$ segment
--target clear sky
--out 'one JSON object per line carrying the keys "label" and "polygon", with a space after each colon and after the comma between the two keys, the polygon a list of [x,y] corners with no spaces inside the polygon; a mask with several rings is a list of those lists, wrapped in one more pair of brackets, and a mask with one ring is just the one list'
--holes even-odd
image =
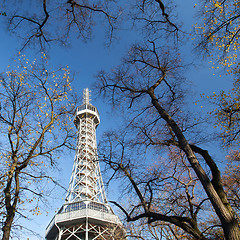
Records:
{"label": "clear sky", "polygon": [[[64,66],[68,65],[71,71],[75,73],[75,79],[73,83],[74,88],[81,96],[83,88],[89,87],[90,89],[94,81],[94,76],[98,70],[105,69],[109,69],[113,66],[119,63],[121,58],[126,51],[129,45],[135,37],[133,33],[124,34],[124,32],[119,33],[119,40],[116,41],[108,48],[104,46],[104,39],[103,32],[100,26],[99,26],[92,41],[85,43],[78,39],[74,38],[72,42],[71,47],[67,48],[56,46],[52,46],[49,54],[50,58],[49,63],[55,66],[60,65]],[[185,75],[193,84],[194,91],[196,92],[197,100],[200,93],[204,93],[208,94],[223,89],[228,89],[230,85],[228,80],[223,77],[218,76],[222,73],[217,73],[212,70],[210,64],[206,61],[199,60],[192,52],[192,44],[190,41],[185,50],[184,54],[189,62],[195,61],[197,65],[195,68],[191,68]],[[0,72],[5,71],[7,67],[17,53],[20,46],[19,40],[14,36],[5,31],[5,26],[2,20],[5,16],[0,16],[0,67]],[[92,95],[93,105],[97,106],[101,117],[101,123],[98,129],[97,136],[98,141],[101,137],[101,134],[106,130],[119,124],[117,119],[111,113],[111,109],[99,99],[95,99]],[[40,235],[44,236],[45,228],[54,214],[54,207],[58,208],[61,207],[61,199],[66,196],[56,196],[52,201],[50,210],[47,217],[44,213],[39,217],[33,217],[31,224]],[[192,18],[194,10],[195,1],[191,0],[180,0],[181,5],[179,15],[186,24],[186,29],[190,31],[191,27],[195,20]],[[73,162],[74,154],[68,154],[61,161],[61,167],[62,171],[61,180],[67,188],[70,177]],[[36,54],[28,49],[26,54],[28,58],[33,60]],[[109,193],[108,199],[116,197],[115,191],[114,194]],[[28,237],[32,240],[34,237]]]}

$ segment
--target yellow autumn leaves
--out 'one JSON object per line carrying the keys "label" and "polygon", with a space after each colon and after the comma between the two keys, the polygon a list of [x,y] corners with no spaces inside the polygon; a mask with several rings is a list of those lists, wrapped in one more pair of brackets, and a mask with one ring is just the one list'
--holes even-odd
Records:
{"label": "yellow autumn leaves", "polygon": [[228,0],[220,1],[213,0],[205,2],[205,6],[203,6],[202,16],[203,16],[199,23],[195,25],[196,32],[199,36],[203,36],[201,42],[207,52],[210,52],[214,63],[219,63],[220,65],[228,67],[232,69],[229,73],[232,73],[239,69],[239,65],[237,59],[237,54],[240,49],[239,36],[240,26],[240,22],[239,11],[240,5],[239,0]]}

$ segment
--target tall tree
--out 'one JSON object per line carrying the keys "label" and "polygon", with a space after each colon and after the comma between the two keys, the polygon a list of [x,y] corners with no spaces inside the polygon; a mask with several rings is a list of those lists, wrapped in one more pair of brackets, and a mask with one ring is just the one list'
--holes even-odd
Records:
{"label": "tall tree", "polygon": [[[24,57],[20,57],[13,70],[9,70],[1,75],[0,95],[1,103],[0,119],[1,133],[1,170],[0,174],[1,182],[1,198],[2,202],[1,207],[3,227],[2,228],[2,239],[6,240],[10,238],[14,219],[18,216],[26,216],[26,213],[21,211],[22,206],[27,203],[39,198],[43,198],[45,193],[44,188],[45,181],[54,181],[52,177],[48,175],[47,169],[53,167],[56,163],[55,154],[65,148],[71,147],[74,139],[74,132],[71,121],[71,117],[75,110],[76,98],[73,93],[70,85],[71,81],[68,68],[64,68],[54,71],[46,68],[46,61],[44,55],[41,63],[31,62]],[[34,209],[30,209],[34,214],[39,214],[40,210],[36,203]]]}
{"label": "tall tree", "polygon": [[[192,127],[187,124],[188,113],[182,104],[187,91],[185,86],[181,72],[183,66],[177,52],[170,48],[158,46],[158,42],[152,41],[141,45],[139,44],[132,47],[128,53],[122,64],[114,69],[109,73],[101,72],[98,76],[99,89],[103,94],[111,99],[114,105],[118,104],[124,108],[129,107],[133,114],[130,113],[130,125],[136,126],[139,130],[136,139],[139,135],[143,144],[176,147],[183,155],[194,174],[201,185],[201,191],[204,191],[206,195],[206,200],[214,210],[220,222],[226,239],[240,239],[240,233],[237,219],[229,203],[223,187],[220,171],[216,163],[207,151],[197,144],[196,139],[187,132]],[[147,201],[144,196],[144,192],[138,187],[137,181],[131,173],[135,171],[131,167],[131,156],[127,158],[125,165],[122,161],[126,155],[122,154],[122,158],[117,161],[108,160],[110,165],[116,171],[122,171],[124,175],[128,178],[139,200],[139,204],[133,208],[142,208],[142,212],[132,215],[124,210],[128,221],[135,221],[142,218],[146,218],[149,222],[160,221],[167,221],[181,228],[196,239],[206,239],[204,232],[199,231],[195,215],[201,207],[192,203],[188,214],[183,212],[182,215],[167,215],[173,211],[170,211],[164,214],[163,209],[152,205],[152,188],[146,184],[145,190],[149,188]],[[140,126],[141,118],[145,119],[147,128]],[[192,198],[186,193],[188,204],[190,204]],[[204,160],[207,168],[203,165],[202,160]],[[126,146],[122,145],[123,153]],[[150,114],[153,114],[154,119],[151,119]],[[129,147],[133,146],[129,143]],[[114,154],[109,156],[114,157]]]}

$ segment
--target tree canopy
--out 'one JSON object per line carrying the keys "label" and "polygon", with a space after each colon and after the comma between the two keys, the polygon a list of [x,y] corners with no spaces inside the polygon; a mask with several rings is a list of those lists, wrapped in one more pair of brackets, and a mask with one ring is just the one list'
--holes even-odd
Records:
{"label": "tree canopy", "polygon": [[0,175],[1,179],[1,213],[1,217],[3,224],[3,234],[2,239],[9,239],[11,229],[16,215],[27,218],[28,213],[23,206],[27,203],[33,203],[28,206],[30,212],[37,215],[41,212],[38,199],[43,200],[47,194],[47,187],[43,188],[45,182],[52,181],[54,182],[54,178],[48,174],[48,168],[52,168],[56,163],[56,153],[60,151],[64,148],[71,148],[75,137],[73,127],[69,124],[71,117],[75,110],[76,102],[76,98],[71,92],[71,81],[68,69],[64,68],[54,71],[47,68],[45,57],[42,58],[42,62],[31,61],[22,56],[16,62],[14,68],[1,75],[0,83],[1,113],[0,112],[1,134],[1,171]]}
{"label": "tree canopy", "polygon": [[[110,175],[108,180],[119,179],[129,200],[125,205],[117,201],[112,202],[122,211],[131,238],[136,239],[154,238],[185,239],[240,239],[239,226],[239,195],[237,189],[239,185],[238,163],[239,127],[239,63],[238,59],[239,41],[239,12],[240,6],[237,0],[216,0],[196,2],[194,9],[198,12],[192,35],[194,41],[190,45],[189,34],[184,27],[184,17],[178,7],[179,3],[175,1],[148,0],[124,2],[106,1],[65,1],[60,4],[53,1],[42,0],[37,2],[30,11],[26,11],[29,6],[29,0],[16,4],[12,0],[2,8],[7,12],[8,29],[23,40],[20,49],[26,50],[28,46],[47,52],[52,43],[58,42],[62,45],[68,45],[77,36],[86,43],[103,22],[110,43],[118,29],[125,40],[133,32],[137,37],[127,41],[130,46],[119,64],[109,70],[101,69],[96,76],[95,92],[107,100],[113,108],[120,112],[117,129],[105,132],[99,151],[99,155]],[[29,178],[42,179],[52,177],[39,170],[41,164],[54,164],[53,152],[61,147],[71,147],[71,141],[74,136],[69,118],[74,111],[76,100],[71,94],[70,81],[67,68],[63,69],[61,77],[57,77],[57,71],[51,72],[41,65],[26,65],[29,61],[25,59],[25,63],[17,64],[19,69],[2,75],[2,104],[1,121],[8,148],[3,148],[2,157],[6,159],[2,174],[4,204],[2,206],[5,224],[3,230],[9,233],[22,190],[41,197],[41,193],[34,191],[27,182]],[[199,112],[189,104],[195,97],[192,88],[191,79],[186,79],[185,75],[191,65],[184,58],[184,52],[189,48],[197,49],[206,61],[210,61],[216,72],[222,67],[227,75],[232,77],[234,86],[208,97],[209,101],[214,107],[208,105],[206,110],[212,114],[206,116],[203,110]],[[216,144],[223,152],[223,147],[233,147],[226,161],[213,156]],[[21,174],[25,186],[18,185]],[[220,134],[223,146],[217,141]],[[31,171],[38,172],[37,176]]]}

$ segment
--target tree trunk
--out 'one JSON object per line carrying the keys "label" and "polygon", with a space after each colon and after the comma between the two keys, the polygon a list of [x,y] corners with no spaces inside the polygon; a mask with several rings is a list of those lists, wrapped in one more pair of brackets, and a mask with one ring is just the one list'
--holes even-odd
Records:
{"label": "tree trunk", "polygon": [[3,233],[3,237],[2,240],[9,240],[10,236],[11,229],[13,220],[14,219],[14,215],[15,215],[11,209],[10,213],[11,212],[7,217],[5,223],[4,221],[4,225],[2,229]]}
{"label": "tree trunk", "polygon": [[[19,197],[19,188],[20,190],[19,181],[19,171],[14,169],[16,169],[17,158],[15,156],[14,159],[14,163],[10,171],[9,172],[9,176],[7,182],[6,188],[4,190],[5,199],[6,215],[6,219],[4,223],[4,225],[2,229],[3,233],[3,237],[2,240],[9,240],[10,236],[11,229],[14,217],[15,217],[16,208]],[[15,192],[13,193],[13,197],[11,197],[11,190],[13,178],[15,181]],[[14,172],[15,170],[15,174],[13,174]],[[13,177],[14,175],[14,179]]]}
{"label": "tree trunk", "polygon": [[171,127],[177,138],[181,149],[184,151],[189,162],[199,179],[213,207],[221,222],[222,227],[224,231],[224,235],[227,240],[240,240],[240,232],[237,220],[231,208],[228,208],[229,204],[223,203],[221,199],[206,173],[198,161],[188,142],[182,132],[178,125],[172,118],[165,109],[161,107],[156,97],[153,89],[149,89],[148,92],[152,100],[153,105],[157,110],[160,115],[167,123]]}
{"label": "tree trunk", "polygon": [[233,216],[231,220],[227,223],[223,224],[224,235],[226,239],[227,240],[240,240],[240,232],[238,223],[237,219]]}

